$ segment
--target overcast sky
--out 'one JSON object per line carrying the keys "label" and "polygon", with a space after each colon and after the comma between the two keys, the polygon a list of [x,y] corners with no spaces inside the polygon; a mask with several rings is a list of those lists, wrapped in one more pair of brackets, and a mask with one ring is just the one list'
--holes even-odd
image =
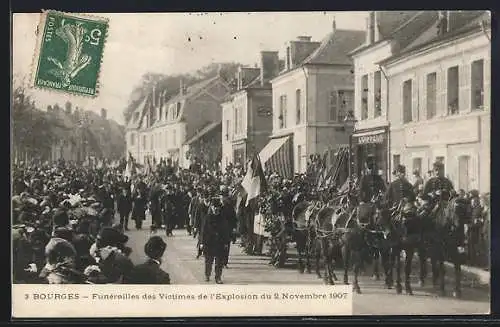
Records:
{"label": "overcast sky", "polygon": [[[366,12],[297,12],[293,13],[205,13],[175,14],[171,13],[131,14],[98,14],[110,18],[109,34],[104,50],[100,81],[101,82],[100,95],[94,99],[58,95],[46,91],[32,90],[31,94],[43,109],[50,104],[58,103],[62,105],[69,99],[77,106],[98,112],[102,108],[107,108],[109,117],[123,124],[122,113],[128,102],[132,90],[139,82],[142,75],[147,72],[174,74],[192,72],[212,62],[238,62],[252,66],[257,63],[260,50],[272,50],[279,51],[282,58],[285,43],[301,35],[312,36],[313,41],[320,41],[332,28],[332,22],[335,17],[337,28],[364,30]],[[36,40],[35,33],[40,14],[13,14],[13,69],[14,79],[28,82]]]}

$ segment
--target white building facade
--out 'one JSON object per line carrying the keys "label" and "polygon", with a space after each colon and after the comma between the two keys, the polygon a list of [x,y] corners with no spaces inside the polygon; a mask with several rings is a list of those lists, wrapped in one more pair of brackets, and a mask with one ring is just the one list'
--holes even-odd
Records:
{"label": "white building facade", "polygon": [[489,193],[490,185],[490,132],[491,110],[490,106],[491,88],[490,76],[491,68],[491,48],[489,27],[484,27],[481,18],[463,30],[437,39],[406,53],[384,62],[384,67],[389,79],[390,93],[388,97],[390,108],[389,114],[391,139],[390,148],[393,162],[399,162],[411,170],[426,172],[432,168],[432,162],[441,161],[445,166],[445,173],[452,181],[456,190],[461,189],[468,191],[475,189]]}

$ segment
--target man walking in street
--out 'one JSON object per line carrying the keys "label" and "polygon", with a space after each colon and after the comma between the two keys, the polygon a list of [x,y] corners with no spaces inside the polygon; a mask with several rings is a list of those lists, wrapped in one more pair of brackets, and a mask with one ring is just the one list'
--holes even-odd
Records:
{"label": "man walking in street", "polygon": [[120,224],[125,231],[129,231],[128,224],[129,216],[132,209],[132,200],[126,188],[122,188],[121,194],[118,197],[117,203],[117,207],[120,217]]}
{"label": "man walking in street", "polygon": [[228,222],[222,215],[222,203],[220,198],[213,198],[210,204],[209,211],[202,223],[202,227],[200,231],[200,246],[204,254],[205,274],[205,281],[209,282],[212,272],[212,268],[215,262],[215,280],[217,284],[222,284],[222,271],[225,264],[227,250],[230,240],[230,234]]}

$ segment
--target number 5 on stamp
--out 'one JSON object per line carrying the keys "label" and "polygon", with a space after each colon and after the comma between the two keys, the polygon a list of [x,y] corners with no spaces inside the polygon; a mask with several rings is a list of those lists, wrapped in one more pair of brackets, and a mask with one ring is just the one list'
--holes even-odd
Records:
{"label": "number 5 on stamp", "polygon": [[97,96],[99,87],[99,75],[105,41],[108,30],[108,20],[103,18],[64,13],[53,11],[47,11],[43,13],[38,32],[37,48],[34,59],[33,85],[37,88],[48,89],[85,96]]}

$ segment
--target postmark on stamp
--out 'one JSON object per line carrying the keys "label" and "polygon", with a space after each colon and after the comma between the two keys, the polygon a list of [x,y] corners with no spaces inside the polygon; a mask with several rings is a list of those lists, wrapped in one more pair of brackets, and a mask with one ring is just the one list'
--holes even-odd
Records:
{"label": "postmark on stamp", "polygon": [[99,77],[105,41],[108,31],[108,20],[103,18],[64,13],[53,11],[45,11],[42,16],[38,32],[38,44],[34,59],[33,76],[33,86],[37,88],[53,90],[85,96],[97,96],[99,86]]}

